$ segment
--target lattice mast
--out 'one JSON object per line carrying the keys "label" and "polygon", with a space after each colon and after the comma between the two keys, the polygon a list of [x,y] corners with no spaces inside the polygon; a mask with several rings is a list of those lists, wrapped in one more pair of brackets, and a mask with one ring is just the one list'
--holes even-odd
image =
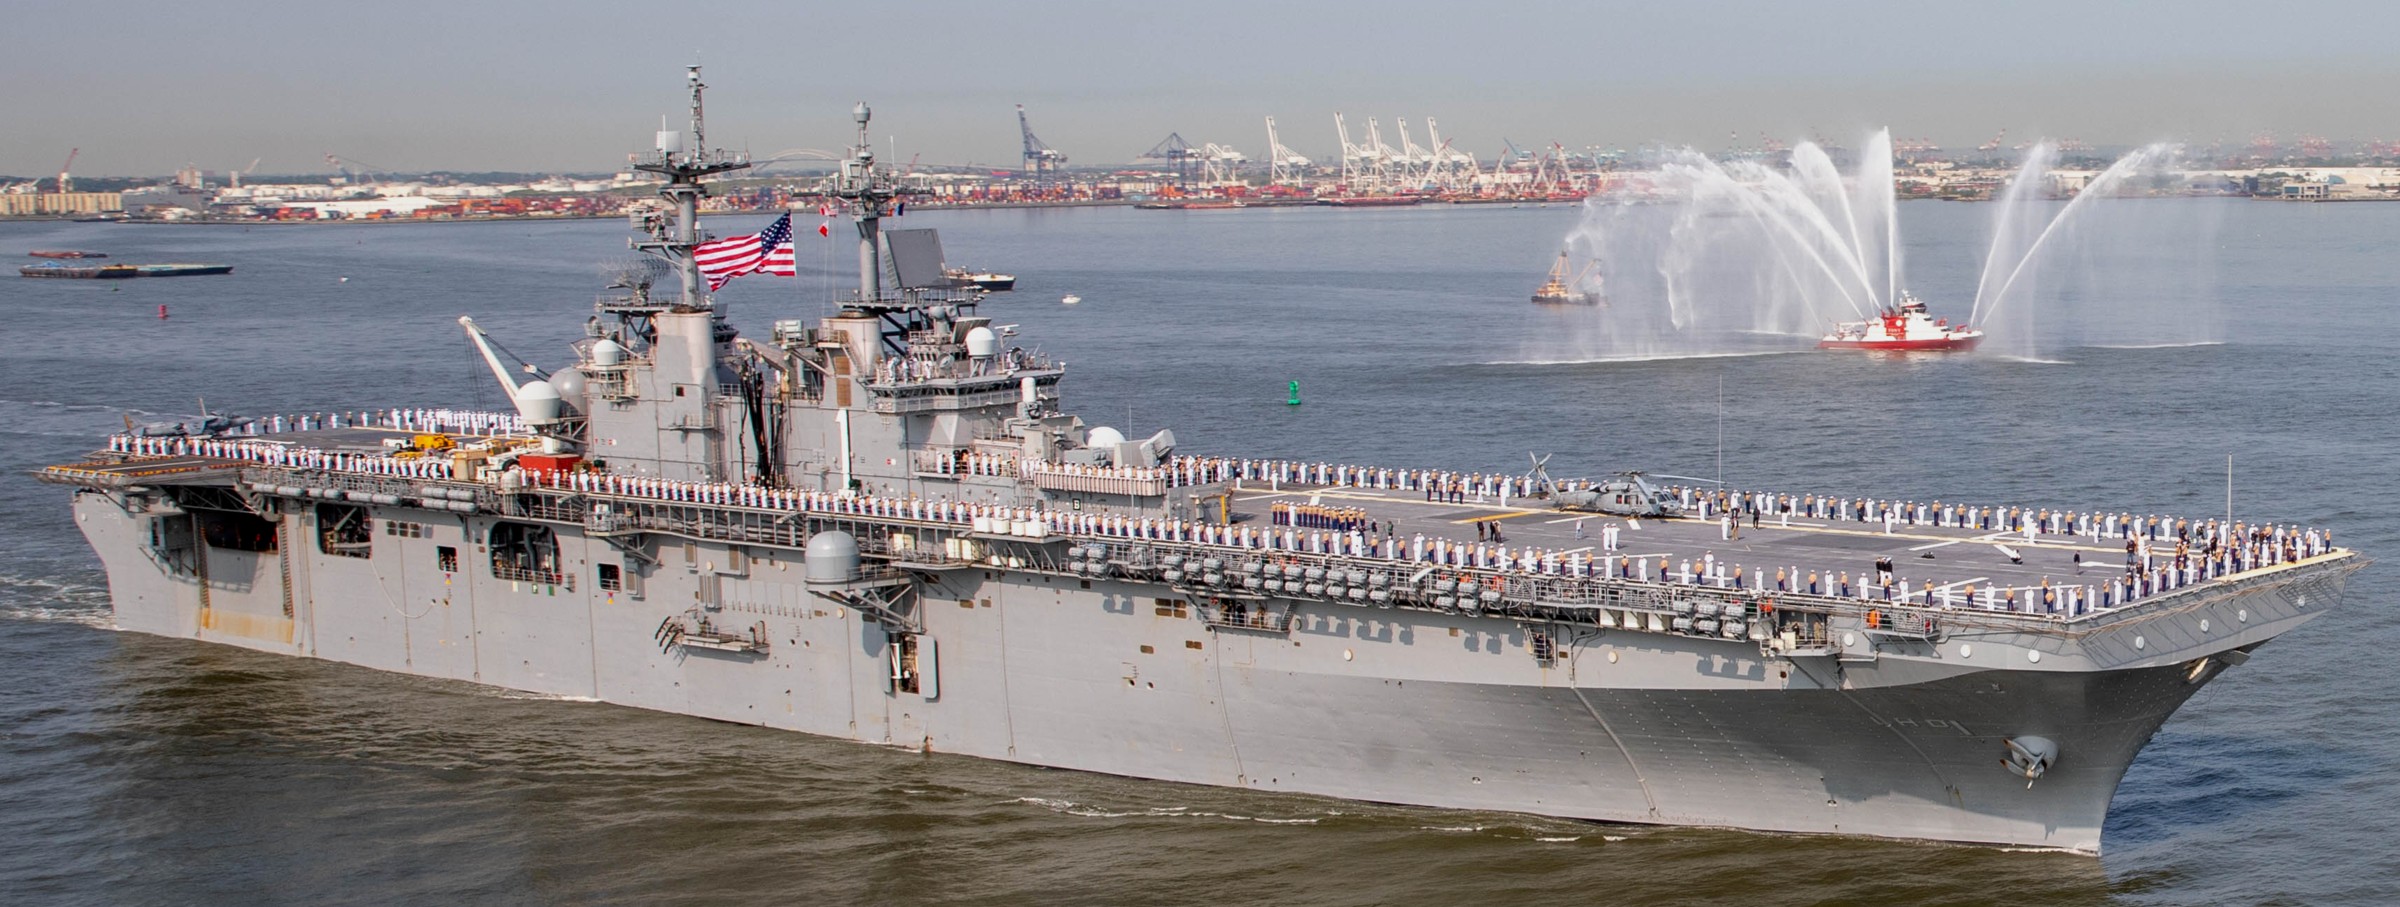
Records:
{"label": "lattice mast", "polygon": [[[674,206],[672,219],[653,219],[646,226],[650,239],[633,241],[632,247],[669,261],[680,278],[681,295],[676,305],[692,309],[711,309],[714,301],[702,292],[703,283],[692,250],[705,239],[698,226],[698,200],[708,194],[703,177],[751,167],[746,155],[721,150],[709,150],[705,143],[703,94],[705,89],[699,65],[686,67],[690,96],[689,146],[683,133],[663,128],[658,132],[654,157],[635,161],[634,169],[659,174],[668,180],[659,193]],[[720,320],[725,314],[722,309],[715,309]]]}

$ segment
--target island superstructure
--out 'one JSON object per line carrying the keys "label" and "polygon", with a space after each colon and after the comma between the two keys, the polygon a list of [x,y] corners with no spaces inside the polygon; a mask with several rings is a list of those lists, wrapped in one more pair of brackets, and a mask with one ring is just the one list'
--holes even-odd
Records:
{"label": "island superstructure", "polygon": [[[2162,520],[2086,507],[1972,507],[1864,494],[1664,488],[1673,501],[1644,515],[1610,489],[1403,465],[1308,463],[1187,453],[1169,431],[1134,440],[1066,412],[1063,362],[1027,350],[909,238],[887,242],[880,221],[902,189],[875,157],[860,104],[858,142],[828,186],[857,224],[859,283],[827,318],[778,320],[767,338],[741,336],[691,261],[705,179],[747,162],[705,147],[696,68],[690,130],[664,133],[643,168],[665,176],[670,213],[645,220],[639,248],[670,266],[672,289],[629,272],[561,367],[528,375],[466,318],[464,328],[516,405],[512,414],[385,408],[112,436],[84,462],[47,467],[39,478],[75,488],[73,510],[106,569],[120,628],[910,748],[1172,781],[1600,820],[1932,839],[2097,852],[2110,795],[2141,746],[2200,685],[2336,603],[2359,558],[2320,531],[2210,519]],[[1553,509],[1570,501],[1633,517]]]}

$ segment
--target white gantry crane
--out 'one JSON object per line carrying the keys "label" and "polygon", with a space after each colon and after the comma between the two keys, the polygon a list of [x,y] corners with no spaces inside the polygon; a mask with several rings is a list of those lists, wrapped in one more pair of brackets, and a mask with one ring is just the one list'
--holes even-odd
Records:
{"label": "white gantry crane", "polygon": [[[1355,193],[1399,191],[1478,192],[1498,178],[1498,170],[1487,176],[1474,156],[1457,148],[1441,136],[1437,122],[1430,115],[1425,121],[1430,144],[1422,147],[1415,141],[1406,118],[1394,119],[1400,146],[1396,149],[1384,139],[1378,119],[1369,117],[1363,141],[1354,141],[1342,114],[1336,113],[1335,122],[1341,149],[1340,167],[1342,183]],[[1279,159],[1270,161],[1273,182],[1295,179],[1308,162],[1274,143],[1273,158],[1297,158],[1297,167]],[[1270,117],[1270,143],[1275,142]]]}
{"label": "white gantry crane", "polygon": [[1242,181],[1239,172],[1242,165],[1248,163],[1248,158],[1234,148],[1213,143],[1204,143],[1199,152],[1202,169],[1202,183],[1211,186],[1226,186],[1238,184]]}
{"label": "white gantry crane", "polygon": [[[1307,170],[1312,164],[1310,159],[1295,153],[1280,143],[1273,115],[1265,117],[1269,146],[1269,185],[1299,187],[1304,184]],[[1337,114],[1337,129],[1339,125],[1339,114]]]}
{"label": "white gantry crane", "polygon": [[1451,143],[1440,136],[1435,118],[1428,116],[1425,121],[1431,145],[1430,160],[1425,171],[1425,183],[1444,192],[1478,192],[1485,181],[1479,163],[1472,154],[1454,148]]}
{"label": "white gantry crane", "polygon": [[1408,122],[1405,117],[1397,117],[1394,121],[1401,140],[1401,147],[1398,152],[1397,178],[1405,188],[1423,191],[1433,187],[1429,185],[1429,176],[1433,161],[1433,155],[1425,149],[1417,146],[1409,132]]}

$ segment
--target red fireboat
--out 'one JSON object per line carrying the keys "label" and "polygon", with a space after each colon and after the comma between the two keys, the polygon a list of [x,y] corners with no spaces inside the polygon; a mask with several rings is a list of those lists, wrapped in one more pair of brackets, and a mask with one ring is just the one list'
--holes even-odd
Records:
{"label": "red fireboat", "polygon": [[1903,291],[1898,307],[1885,311],[1877,320],[1838,323],[1833,332],[1824,336],[1818,345],[1820,349],[1836,350],[1905,351],[1963,351],[1972,349],[1985,336],[1982,331],[1963,326],[1951,326],[1946,319],[1935,319],[1929,316],[1925,304]]}

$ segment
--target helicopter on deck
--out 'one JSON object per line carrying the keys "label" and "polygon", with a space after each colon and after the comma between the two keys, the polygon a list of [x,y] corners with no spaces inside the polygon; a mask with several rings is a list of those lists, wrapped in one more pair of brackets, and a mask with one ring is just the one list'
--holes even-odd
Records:
{"label": "helicopter on deck", "polygon": [[199,402],[199,412],[194,418],[181,421],[164,421],[136,423],[129,414],[123,416],[127,432],[135,437],[154,438],[188,437],[215,438],[235,431],[256,422],[253,417],[236,417],[224,411],[208,409],[202,398]]}
{"label": "helicopter on deck", "polygon": [[1682,505],[1662,490],[1651,485],[1641,471],[1629,471],[1613,475],[1588,488],[1557,492],[1551,498],[1556,509],[1567,511],[1586,511],[1612,515],[1651,518],[1670,518],[1680,516],[1683,511]]}
{"label": "helicopter on deck", "polygon": [[1619,472],[1582,487],[1562,488],[1546,473],[1548,455],[1536,456],[1529,454],[1533,466],[1527,475],[1527,484],[1538,498],[1547,498],[1557,510],[1587,512],[1641,518],[1668,518],[1680,516],[1684,510],[1681,503],[1661,489],[1649,484],[1645,473],[1638,471]]}

